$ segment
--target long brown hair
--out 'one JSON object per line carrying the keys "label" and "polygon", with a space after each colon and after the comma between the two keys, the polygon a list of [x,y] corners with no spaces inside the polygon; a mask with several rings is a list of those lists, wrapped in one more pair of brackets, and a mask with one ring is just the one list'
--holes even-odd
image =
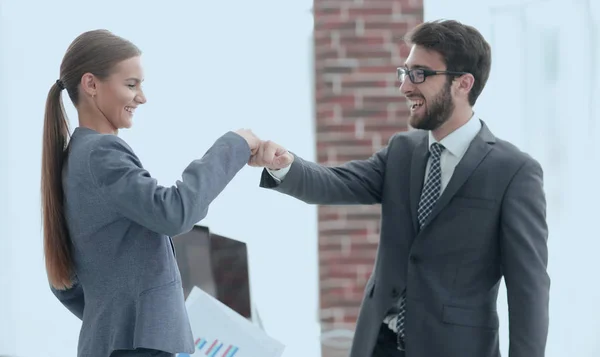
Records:
{"label": "long brown hair", "polygon": [[62,88],[66,89],[71,100],[77,108],[80,93],[79,86],[82,76],[87,73],[91,73],[101,80],[107,78],[116,64],[124,60],[141,55],[141,51],[132,43],[106,30],[94,30],[79,35],[68,48],[61,64],[59,80],[50,87],[46,103],[44,121],[41,181],[44,251],[47,274],[51,285],[57,289],[71,288],[74,274],[74,266],[70,239],[65,215],[62,179],[63,164],[66,159],[70,133],[68,122],[62,100]]}

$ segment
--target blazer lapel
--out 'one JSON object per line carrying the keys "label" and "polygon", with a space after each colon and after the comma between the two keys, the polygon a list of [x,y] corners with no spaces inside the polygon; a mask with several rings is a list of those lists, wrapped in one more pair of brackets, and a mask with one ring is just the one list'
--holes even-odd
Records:
{"label": "blazer lapel", "polygon": [[425,170],[429,155],[428,142],[428,135],[425,135],[419,144],[415,148],[412,155],[411,165],[410,192],[410,209],[412,216],[414,234],[418,233],[418,217],[417,212],[421,193],[424,182],[424,178]]}
{"label": "blazer lapel", "polygon": [[[456,167],[452,176],[447,186],[435,205],[432,211],[425,222],[425,225],[429,224],[445,207],[456,193],[459,190],[490,151],[495,140],[495,138],[484,123],[482,121],[482,127],[479,133],[473,140],[463,157]],[[416,216],[416,208],[415,213]]]}

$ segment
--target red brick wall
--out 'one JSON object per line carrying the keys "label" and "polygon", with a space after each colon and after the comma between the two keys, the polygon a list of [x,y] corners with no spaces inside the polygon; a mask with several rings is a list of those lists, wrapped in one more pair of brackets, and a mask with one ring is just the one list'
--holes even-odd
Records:
{"label": "red brick wall", "polygon": [[[314,0],[315,29],[314,34],[315,54],[316,126],[318,162],[328,165],[335,165],[354,159],[365,159],[382,147],[395,132],[406,130],[408,110],[405,101],[398,91],[395,69],[403,63],[408,51],[402,40],[407,30],[422,22],[423,12],[422,0]],[[366,281],[372,269],[379,237],[379,206],[327,206],[319,208],[320,314],[323,333],[331,329],[346,328],[353,330]],[[325,357],[333,355],[324,350]]]}

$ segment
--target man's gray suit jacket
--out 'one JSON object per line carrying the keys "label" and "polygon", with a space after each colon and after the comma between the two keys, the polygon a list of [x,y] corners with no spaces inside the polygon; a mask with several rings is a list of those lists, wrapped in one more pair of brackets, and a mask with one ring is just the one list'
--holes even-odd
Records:
{"label": "man's gray suit jacket", "polygon": [[262,175],[260,186],[273,189],[312,204],[381,204],[382,213],[380,241],[372,275],[367,283],[351,350],[350,357],[371,357],[383,319],[405,289],[407,293],[405,328],[406,357],[499,357],[498,316],[496,306],[499,284],[504,276],[508,295],[510,340],[509,357],[544,357],[549,319],[549,290],[546,209],[542,170],[538,162],[509,143],[495,138],[483,122],[482,128],[470,145],[422,230],[418,230],[417,209],[428,158],[428,134],[424,131],[410,131],[394,135],[386,147],[366,160],[349,162],[338,167],[325,167],[296,157],[289,171],[280,184],[265,170]]}
{"label": "man's gray suit jacket", "polygon": [[230,132],[219,138],[201,159],[193,161],[184,171],[181,180],[171,187],[162,187],[144,168],[132,149],[119,136],[102,134],[79,126],[74,132],[69,145],[68,156],[63,172],[65,215],[71,240],[76,273],[74,286],[67,290],[51,289],[61,302],[82,321],[78,347],[78,357],[108,357],[113,350],[145,348],[174,353],[194,353],[194,342],[185,306],[180,274],[175,257],[171,237],[188,231],[207,214],[209,205],[250,159],[250,148],[241,136]]}

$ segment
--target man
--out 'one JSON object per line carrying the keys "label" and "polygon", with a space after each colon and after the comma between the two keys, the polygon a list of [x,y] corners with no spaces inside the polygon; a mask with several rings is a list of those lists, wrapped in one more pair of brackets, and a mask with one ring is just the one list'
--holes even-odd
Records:
{"label": "man", "polygon": [[472,108],[488,80],[491,64],[491,49],[477,29],[454,21],[435,21],[422,24],[406,36],[411,50],[404,67],[398,69],[401,93],[410,101],[410,125],[417,130],[396,134],[384,148],[366,160],[352,161],[338,167],[326,167],[309,162],[291,154],[277,144],[265,141],[249,164],[266,167],[261,179],[261,185],[313,204],[381,204],[382,214],[380,243],[374,269],[366,287],[350,356],[463,357],[500,357],[496,303],[501,277],[505,279],[509,303],[510,357],[544,357],[548,326],[549,289],[546,210],[542,170],[538,162],[509,143],[494,137],[483,121],[475,117]]}

